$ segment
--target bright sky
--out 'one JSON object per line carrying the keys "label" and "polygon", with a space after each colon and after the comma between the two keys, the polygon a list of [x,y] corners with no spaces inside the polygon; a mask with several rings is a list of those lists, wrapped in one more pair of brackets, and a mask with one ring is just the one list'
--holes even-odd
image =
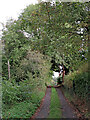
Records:
{"label": "bright sky", "polygon": [[1,22],[3,23],[7,23],[5,22],[10,18],[17,19],[19,15],[25,7],[29,5],[29,4],[33,4],[38,3],[37,0],[0,0],[0,31],[2,29]]}

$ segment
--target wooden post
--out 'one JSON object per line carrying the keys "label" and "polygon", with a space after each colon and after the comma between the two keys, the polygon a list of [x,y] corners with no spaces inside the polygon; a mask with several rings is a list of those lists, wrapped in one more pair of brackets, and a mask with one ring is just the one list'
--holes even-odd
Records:
{"label": "wooden post", "polygon": [[[64,61],[63,64],[63,77],[62,75],[63,82],[64,84],[64,77],[65,73],[64,68]],[[64,60],[64,54],[63,56],[63,62]]]}
{"label": "wooden post", "polygon": [[63,67],[63,77],[62,75],[63,79],[63,84],[64,82],[64,64]]}
{"label": "wooden post", "polygon": [[10,64],[8,59],[8,75],[10,81]]}

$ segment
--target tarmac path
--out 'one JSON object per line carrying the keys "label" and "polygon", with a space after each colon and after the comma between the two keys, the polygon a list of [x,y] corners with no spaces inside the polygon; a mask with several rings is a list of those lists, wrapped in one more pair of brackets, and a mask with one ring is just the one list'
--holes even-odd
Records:
{"label": "tarmac path", "polygon": [[[36,119],[38,118],[48,118],[49,112],[51,110],[49,110],[51,98],[51,88],[47,88],[45,96],[43,101],[42,104],[41,104],[39,109],[35,114],[33,118],[34,119],[38,120]],[[73,109],[66,100],[61,90],[59,89],[61,88],[55,88],[57,92],[58,96],[60,100],[62,114],[62,118],[77,118],[77,117],[74,110]]]}
{"label": "tarmac path", "polygon": [[56,88],[56,90],[58,94],[60,100],[62,112],[62,118],[77,118],[77,115],[76,117],[75,112],[66,100],[62,92],[59,88]]}
{"label": "tarmac path", "polygon": [[50,103],[51,95],[51,88],[47,88],[45,98],[40,108],[40,109],[36,114],[34,118],[36,119],[39,118],[48,118],[49,112]]}

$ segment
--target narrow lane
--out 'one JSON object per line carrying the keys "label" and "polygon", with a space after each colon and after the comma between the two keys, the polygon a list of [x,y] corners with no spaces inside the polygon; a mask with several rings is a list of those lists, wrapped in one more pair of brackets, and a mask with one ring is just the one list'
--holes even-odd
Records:
{"label": "narrow lane", "polygon": [[47,88],[46,95],[40,110],[37,114],[35,118],[48,118],[49,112],[50,103],[51,95],[51,88]]}
{"label": "narrow lane", "polygon": [[59,88],[56,88],[56,90],[58,94],[60,100],[62,113],[62,118],[77,118],[77,117],[74,112],[74,111],[70,106],[68,102],[66,101],[64,96]]}

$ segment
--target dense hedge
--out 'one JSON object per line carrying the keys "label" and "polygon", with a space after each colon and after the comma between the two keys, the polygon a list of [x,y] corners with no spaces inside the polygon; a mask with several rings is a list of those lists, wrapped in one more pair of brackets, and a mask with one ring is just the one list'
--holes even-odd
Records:
{"label": "dense hedge", "polygon": [[90,84],[88,76],[88,71],[89,73],[88,68],[88,64],[86,63],[84,64],[81,66],[80,66],[78,70],[73,72],[69,73],[69,75],[65,76],[65,81],[64,79],[65,82],[64,83],[66,87],[67,88],[72,89],[74,93],[75,93],[79,96],[83,98],[84,98],[88,99],[89,89],[89,84]]}

